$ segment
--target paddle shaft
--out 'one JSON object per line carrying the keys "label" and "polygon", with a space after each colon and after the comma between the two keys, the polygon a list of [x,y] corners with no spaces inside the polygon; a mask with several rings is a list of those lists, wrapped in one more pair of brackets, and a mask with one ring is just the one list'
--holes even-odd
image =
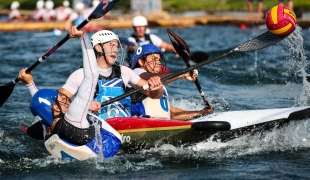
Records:
{"label": "paddle shaft", "polygon": [[[61,46],[68,40],[70,39],[69,36],[69,34],[68,34],[52,48],[41,57],[34,63],[28,68],[26,69],[26,73],[29,73],[30,72],[35,68],[41,63],[45,60]],[[85,26],[90,20],[89,19],[85,19],[82,23],[77,26],[78,31],[79,30]],[[19,82],[18,76],[13,82],[15,83]]]}
{"label": "paddle shaft", "polygon": [[[161,78],[161,82],[164,83],[166,81],[188,72],[192,71],[197,68],[213,62],[217,60],[225,57],[229,55],[235,51],[233,50],[229,52],[214,58],[213,58],[209,60],[204,61],[193,66],[189,67],[185,69],[174,73],[170,75],[163,78]],[[140,87],[127,92],[127,93],[124,94],[111,99],[102,103],[101,104],[102,107],[112,103],[120,100],[126,97],[146,89],[149,87],[147,86],[143,86],[145,87]]]}
{"label": "paddle shaft", "polygon": [[[210,105],[206,98],[202,89],[198,80],[198,76],[194,82],[196,86],[196,87],[198,90],[204,102],[206,107],[210,107]],[[186,61],[184,58],[184,61],[187,67],[189,68],[190,66],[189,61]]]}
{"label": "paddle shaft", "polygon": [[[223,54],[208,60],[205,60],[199,63],[180,71],[172,74],[161,79],[161,83],[162,81],[163,83],[168,80],[176,77],[183,74],[191,71],[207,64],[209,64],[222,58],[226,57],[231,54],[235,52],[248,52],[265,48],[277,43],[284,39],[284,38],[288,36],[282,37],[272,34],[268,31],[264,33],[255,38],[241,44],[237,47]],[[143,86],[145,87],[140,87],[136,89],[130,91],[124,94],[111,99],[102,103],[101,104],[102,107],[117,101],[133,94],[140,91],[144,90],[148,88],[147,86]]]}

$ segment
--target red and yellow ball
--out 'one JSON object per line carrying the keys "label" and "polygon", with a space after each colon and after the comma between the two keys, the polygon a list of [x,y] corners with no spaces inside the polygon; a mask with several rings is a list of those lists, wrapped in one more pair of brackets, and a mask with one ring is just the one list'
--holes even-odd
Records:
{"label": "red and yellow ball", "polygon": [[285,36],[289,34],[294,31],[296,24],[296,16],[294,12],[289,7],[282,5],[277,5],[279,6],[275,6],[268,11],[266,15],[266,25],[269,31],[274,34],[277,35],[281,36]]}

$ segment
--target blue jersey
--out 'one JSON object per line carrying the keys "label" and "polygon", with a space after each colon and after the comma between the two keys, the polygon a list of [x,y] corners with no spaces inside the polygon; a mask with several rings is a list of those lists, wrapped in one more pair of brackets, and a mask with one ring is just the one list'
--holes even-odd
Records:
{"label": "blue jersey", "polygon": [[[103,79],[98,81],[98,85],[99,89],[98,90],[98,94],[95,99],[96,100],[101,103],[111,99],[117,96],[124,94],[123,83],[122,79],[120,78],[115,78],[111,80],[109,80]],[[130,117],[131,115],[130,109],[131,105],[130,97],[125,97],[127,98],[121,99],[121,100],[108,105],[103,107],[101,107],[100,111],[96,115],[105,120],[112,117]]]}

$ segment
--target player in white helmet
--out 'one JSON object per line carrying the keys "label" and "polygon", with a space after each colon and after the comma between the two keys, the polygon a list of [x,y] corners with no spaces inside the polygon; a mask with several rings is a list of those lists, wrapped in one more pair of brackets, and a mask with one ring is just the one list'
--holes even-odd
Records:
{"label": "player in white helmet", "polygon": [[[92,98],[94,100],[90,107],[90,111],[94,112],[98,116],[103,119],[114,117],[122,116],[126,117],[131,116],[130,107],[131,105],[129,97],[103,107],[101,107],[101,103],[119,95],[123,94],[127,86],[134,87],[140,87],[149,84],[152,88],[142,91],[143,93],[152,98],[161,98],[163,94],[163,86],[158,76],[152,77],[147,81],[142,79],[128,67],[121,65],[124,59],[123,52],[118,36],[111,31],[103,30],[94,34],[91,38],[92,47],[96,57],[99,75],[96,91]],[[70,99],[76,94],[83,81],[84,72],[82,67],[71,74],[64,85],[58,92],[64,95]],[[23,80],[23,76],[27,76],[24,68],[20,73],[19,79],[26,83],[30,91],[35,88],[33,80]]]}
{"label": "player in white helmet", "polygon": [[[63,140],[77,146],[92,144],[96,143],[96,147],[103,150],[101,152],[105,158],[114,156],[121,144],[121,135],[106,123],[98,123],[98,119],[94,121],[97,117],[87,113],[92,101],[92,97],[96,89],[96,84],[99,76],[96,58],[90,41],[87,35],[82,31],[77,30],[76,27],[72,27],[69,31],[69,38],[79,37],[81,41],[81,45],[83,53],[83,70],[82,82],[78,88],[79,90],[74,100],[71,103],[71,98],[60,92],[52,89],[45,89],[37,90],[32,78],[32,74],[26,74],[24,69],[20,71],[19,79],[29,85],[27,85],[32,95],[32,98],[30,104],[30,109],[34,116],[39,116],[41,120],[28,128],[27,133],[32,137],[39,140],[45,140],[56,135]],[[101,138],[97,139],[99,132]],[[43,132],[41,134],[37,132]]]}
{"label": "player in white helmet", "polygon": [[128,39],[128,41],[132,42],[134,45],[127,46],[128,54],[128,63],[131,64],[133,53],[137,48],[145,44],[153,44],[163,51],[164,52],[166,51],[176,53],[174,47],[170,44],[164,41],[156,35],[147,33],[148,22],[146,18],[143,16],[135,16],[132,20],[132,25],[134,32]]}

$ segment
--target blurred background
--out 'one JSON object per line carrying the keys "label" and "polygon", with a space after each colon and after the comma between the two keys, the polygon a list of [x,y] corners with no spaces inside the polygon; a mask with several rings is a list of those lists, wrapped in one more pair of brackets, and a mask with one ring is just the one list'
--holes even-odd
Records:
{"label": "blurred background", "polygon": [[[118,10],[125,14],[136,13],[135,8],[132,4],[141,4],[145,3],[152,7],[153,3],[153,9],[158,11],[154,13],[161,13],[160,11],[172,13],[182,12],[187,11],[203,11],[207,13],[212,15],[216,12],[226,11],[237,12],[243,12],[247,11],[246,0],[209,0],[205,1],[199,0],[193,0],[189,1],[185,0],[121,0],[112,11]],[[31,15],[36,6],[37,1],[33,0],[18,0],[20,7],[21,14],[26,15]],[[310,0],[294,0],[294,11],[310,12]],[[11,5],[14,0],[2,0],[0,3],[0,15],[4,16],[8,14]],[[278,3],[278,0],[265,0],[263,8],[265,12],[266,11]],[[69,0],[72,9],[76,3],[80,1],[91,6],[91,0]],[[62,5],[63,0],[53,0],[54,4],[54,8]],[[258,1],[254,0],[253,2],[253,6],[256,7]],[[144,6],[143,5],[144,9],[148,6]],[[150,14],[152,11],[150,9]],[[155,6],[159,4],[159,6]]]}

